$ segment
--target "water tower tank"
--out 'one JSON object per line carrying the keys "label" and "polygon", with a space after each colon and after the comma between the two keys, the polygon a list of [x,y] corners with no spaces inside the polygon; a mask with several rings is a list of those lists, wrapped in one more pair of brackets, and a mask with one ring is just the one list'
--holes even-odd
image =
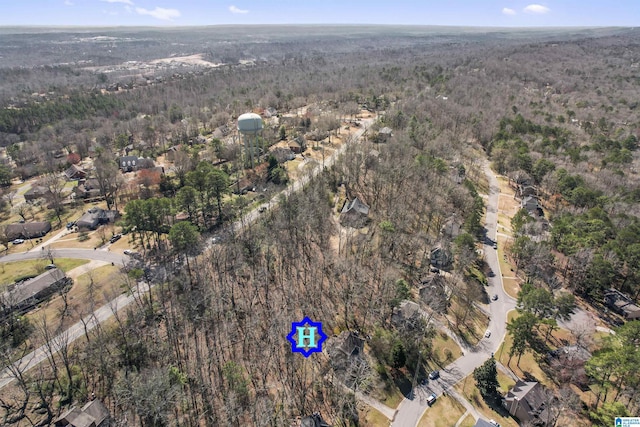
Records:
{"label": "water tower tank", "polygon": [[263,129],[263,124],[261,116],[257,114],[253,113],[246,113],[239,116],[238,121],[238,131],[242,133],[247,133],[249,134],[258,132]]}

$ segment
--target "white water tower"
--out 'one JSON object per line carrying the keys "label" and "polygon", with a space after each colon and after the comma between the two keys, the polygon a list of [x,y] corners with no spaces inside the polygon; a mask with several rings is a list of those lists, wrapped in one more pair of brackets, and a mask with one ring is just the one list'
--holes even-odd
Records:
{"label": "white water tower", "polygon": [[237,129],[242,135],[244,145],[245,159],[249,159],[250,167],[254,168],[254,156],[256,159],[259,155],[260,145],[260,138],[263,128],[263,123],[260,115],[253,113],[246,113],[239,116]]}

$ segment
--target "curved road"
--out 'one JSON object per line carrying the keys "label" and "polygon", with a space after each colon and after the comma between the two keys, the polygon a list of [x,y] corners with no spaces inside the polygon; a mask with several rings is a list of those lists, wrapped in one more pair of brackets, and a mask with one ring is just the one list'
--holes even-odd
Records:
{"label": "curved road", "polygon": [[490,185],[488,197],[486,204],[486,240],[484,246],[485,259],[491,269],[496,273],[494,277],[488,279],[489,283],[486,289],[489,295],[498,294],[498,299],[490,303],[488,307],[490,315],[489,330],[491,334],[490,338],[483,338],[475,348],[468,350],[463,349],[463,355],[454,362],[440,371],[440,378],[425,385],[419,385],[412,393],[414,399],[404,399],[398,407],[392,426],[403,427],[416,426],[425,412],[429,407],[426,402],[426,398],[429,394],[434,393],[439,396],[445,391],[456,399],[463,400],[453,389],[454,385],[473,372],[474,369],[486,361],[499,347],[503,340],[506,333],[506,325],[507,313],[516,307],[516,301],[504,291],[497,250],[493,249],[493,242],[497,241],[496,236],[498,213],[498,205],[500,192],[496,176],[489,166],[488,161],[484,162],[484,170]]}
{"label": "curved road", "polygon": [[[129,260],[128,256],[104,250],[78,249],[67,249],[61,248],[59,249],[51,249],[50,254],[55,258],[72,258],[94,260],[109,262],[114,262],[115,264],[122,265]],[[49,251],[45,250],[38,251],[32,251],[10,254],[0,258],[0,262],[9,262],[43,258],[49,256]]]}
{"label": "curved road", "polygon": [[[113,316],[114,312],[129,305],[142,293],[148,291],[148,285],[139,285],[132,294],[122,294],[98,309],[84,319],[74,324],[65,331],[54,337],[48,345],[41,346],[14,363],[12,367],[3,369],[0,373],[0,389],[15,380],[14,371],[24,372],[36,366],[46,359],[51,352],[56,353],[64,345],[68,345],[85,334],[85,323],[87,332]],[[77,249],[53,249],[50,254],[55,258],[73,258],[105,261],[120,265],[124,265],[128,260],[128,256],[103,250]],[[48,251],[35,251],[31,252],[15,253],[0,258],[0,262],[9,262],[36,259],[49,255]]]}

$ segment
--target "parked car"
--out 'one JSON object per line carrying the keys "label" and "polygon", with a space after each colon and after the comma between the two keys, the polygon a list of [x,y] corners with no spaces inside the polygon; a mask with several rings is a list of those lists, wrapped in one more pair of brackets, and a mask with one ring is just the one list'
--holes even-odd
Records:
{"label": "parked car", "polygon": [[494,242],[493,244],[493,248],[497,250],[498,248],[497,242]]}
{"label": "parked car", "polygon": [[51,270],[57,268],[57,266],[56,265],[52,263],[52,264],[47,265],[44,267],[46,271],[47,270]]}
{"label": "parked car", "polygon": [[499,423],[492,419],[490,421],[489,419],[489,424],[490,424],[495,427],[501,427]]}
{"label": "parked car", "polygon": [[435,394],[432,393],[427,399],[427,404],[430,406],[434,404],[435,403],[437,398]]}
{"label": "parked car", "polygon": [[432,371],[428,376],[428,377],[430,380],[434,380],[439,378],[439,371],[435,370],[437,371]]}
{"label": "parked car", "polygon": [[12,245],[13,244],[15,245],[24,243],[26,241],[23,239],[16,239],[12,241]]}
{"label": "parked car", "polygon": [[129,249],[125,249],[127,250],[124,250],[124,254],[127,255],[132,256],[137,254],[136,252]]}
{"label": "parked car", "polygon": [[122,236],[121,234],[116,234],[110,239],[110,243],[114,243],[118,241]]}
{"label": "parked car", "polygon": [[491,331],[487,330],[484,335],[485,338],[489,338],[491,335]]}
{"label": "parked car", "polygon": [[496,294],[494,294],[491,298],[492,301],[496,301],[498,299],[498,295]]}
{"label": "parked car", "polygon": [[66,224],[66,228],[69,230],[70,230],[77,224],[74,222],[69,222]]}
{"label": "parked car", "polygon": [[259,213],[262,213],[266,211],[268,209],[264,206],[262,206],[258,209]]}

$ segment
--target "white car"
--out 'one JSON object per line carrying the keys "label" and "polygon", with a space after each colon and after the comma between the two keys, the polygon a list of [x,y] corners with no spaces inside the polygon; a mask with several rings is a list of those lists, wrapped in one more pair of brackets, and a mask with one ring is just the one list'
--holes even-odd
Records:
{"label": "white car", "polygon": [[491,331],[487,330],[484,335],[485,338],[489,338],[491,335]]}
{"label": "white car", "polygon": [[16,239],[11,242],[11,243],[15,245],[24,243],[26,241],[23,239]]}
{"label": "white car", "polygon": [[492,419],[490,421],[489,419],[489,424],[490,424],[495,427],[501,427],[499,423]]}

